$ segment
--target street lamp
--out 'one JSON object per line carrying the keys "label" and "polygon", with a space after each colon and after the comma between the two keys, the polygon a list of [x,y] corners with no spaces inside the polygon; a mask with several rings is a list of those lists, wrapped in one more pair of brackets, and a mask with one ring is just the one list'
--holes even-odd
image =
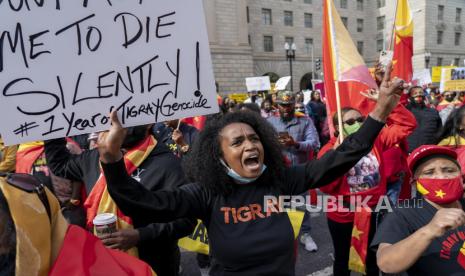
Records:
{"label": "street lamp", "polygon": [[424,56],[425,60],[425,64],[427,69],[429,68],[429,65],[431,57],[431,53],[429,52],[425,52]]}
{"label": "street lamp", "polygon": [[295,43],[292,43],[292,45],[289,45],[289,44],[287,41],[284,46],[286,53],[287,60],[289,61],[290,65],[291,87],[291,91],[293,91],[293,78],[292,63],[295,59],[295,55],[296,47]]}

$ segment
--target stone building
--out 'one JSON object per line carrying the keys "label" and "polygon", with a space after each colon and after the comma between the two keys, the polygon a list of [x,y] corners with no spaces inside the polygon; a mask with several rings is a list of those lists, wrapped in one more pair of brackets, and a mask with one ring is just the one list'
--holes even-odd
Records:
{"label": "stone building", "polygon": [[[290,75],[290,65],[286,58],[284,44],[294,42],[297,48],[293,65],[293,85],[294,91],[308,88],[311,79],[321,79],[321,70],[315,70],[313,60],[321,59],[322,0],[204,0],[214,71],[219,91],[224,93],[245,92],[245,77],[269,75],[273,81],[280,77]],[[463,33],[465,1],[461,0],[409,0],[414,20],[414,55],[413,60],[414,70],[433,66],[453,64],[464,67],[465,51]],[[334,0],[335,5],[348,29],[356,46],[368,65],[372,65],[378,59],[379,51],[389,47],[397,0]]]}

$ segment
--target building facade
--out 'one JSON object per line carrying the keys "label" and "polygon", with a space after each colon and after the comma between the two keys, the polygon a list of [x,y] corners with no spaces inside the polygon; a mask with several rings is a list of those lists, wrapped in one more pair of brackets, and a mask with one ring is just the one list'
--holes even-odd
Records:
{"label": "building facade", "polygon": [[[269,75],[273,83],[277,78],[290,75],[290,64],[286,57],[285,42],[296,45],[295,59],[292,63],[294,91],[310,88],[312,79],[322,79],[322,70],[316,70],[315,61],[322,59],[322,0],[204,0],[214,71],[219,91],[223,93],[241,93],[246,91],[245,77]],[[414,20],[414,50],[413,65],[415,70],[440,65],[451,65],[464,66],[465,52],[463,33],[465,19],[462,13],[465,12],[465,0],[409,0]],[[396,8],[396,0],[333,0],[342,20],[348,29],[357,48],[369,66],[373,65],[378,58],[380,51],[389,47]]]}

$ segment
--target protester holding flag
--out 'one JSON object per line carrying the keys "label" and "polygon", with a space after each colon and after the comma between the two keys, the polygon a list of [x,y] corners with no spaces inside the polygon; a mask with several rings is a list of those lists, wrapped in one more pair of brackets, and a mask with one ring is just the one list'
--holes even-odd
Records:
{"label": "protester holding flag", "polygon": [[432,275],[463,275],[465,270],[465,245],[464,240],[465,226],[465,207],[463,181],[460,165],[457,160],[457,153],[451,149],[444,147],[432,145],[426,145],[418,148],[410,155],[408,161],[410,170],[414,176],[417,189],[422,198],[409,201],[410,208],[396,208],[393,212],[386,215],[381,224],[371,246],[377,250],[377,263],[383,272],[393,274],[406,271],[409,275],[420,275],[425,276]]}
{"label": "protester holding flag", "polygon": [[[118,232],[101,237],[106,246],[126,251],[150,264],[158,275],[178,275],[180,256],[177,240],[191,233],[197,221],[188,219],[180,219],[170,223],[157,223],[153,220],[151,224],[121,212],[119,208],[108,194],[106,180],[101,171],[99,163],[99,153],[96,149],[83,152],[81,155],[72,155],[66,150],[64,138],[45,142],[45,150],[50,168],[56,175],[63,176],[69,179],[83,181],[86,187],[87,198],[83,205],[87,211],[87,225],[89,229],[93,228],[93,220],[98,213],[113,213],[117,218]],[[126,138],[120,150],[125,151],[124,160],[126,166],[123,170],[139,181],[148,191],[155,191],[167,189],[174,189],[185,183],[185,177],[179,159],[175,157],[163,143],[159,142],[149,133],[152,125],[141,126],[128,128],[130,134]]]}
{"label": "protester holding flag", "polygon": [[[348,205],[352,196],[369,197],[368,204],[371,208],[376,205],[380,197],[386,194],[386,185],[385,164],[382,156],[383,152],[393,147],[407,137],[416,127],[415,117],[399,103],[387,119],[387,127],[383,129],[374,144],[373,150],[342,176],[329,185],[319,189],[323,192],[335,196],[343,195],[345,201],[336,203],[340,207]],[[342,207],[335,211],[327,213],[329,227],[335,252],[334,275],[349,275],[351,270],[374,275],[378,274],[374,254],[366,254],[368,245],[375,232],[374,215],[363,212],[344,211]],[[343,130],[343,137],[350,137],[364,125],[364,118],[359,111],[350,107],[342,108]],[[338,147],[338,137],[333,137],[320,151],[319,158],[323,157],[328,151]],[[372,100],[377,100],[377,92],[368,95]],[[336,114],[333,118],[333,125],[338,126],[338,119]]]}
{"label": "protester holding flag", "polygon": [[0,135],[0,173],[3,173],[12,172],[15,170],[16,162],[16,153],[18,148],[19,147],[15,145],[13,146],[5,146],[3,140]]}
{"label": "protester holding flag", "polygon": [[124,213],[138,220],[148,223],[155,221],[166,221],[185,216],[200,218],[208,229],[211,252],[216,261],[223,267],[222,275],[294,275],[294,235],[288,216],[278,211],[273,203],[264,205],[264,196],[299,195],[312,188],[322,186],[332,181],[351,168],[364,156],[370,152],[371,147],[389,114],[399,101],[402,82],[398,80],[390,81],[390,74],[386,74],[376,107],[367,119],[359,132],[349,137],[335,150],[331,150],[319,160],[313,160],[303,165],[285,168],[277,136],[263,118],[251,112],[238,112],[226,115],[220,119],[209,123],[201,133],[189,156],[188,171],[192,179],[196,182],[172,191],[162,191],[150,192],[126,173],[120,147],[125,138],[126,132],[119,122],[116,112],[111,113],[112,126],[109,132],[102,134],[99,140],[100,159],[110,194]]}

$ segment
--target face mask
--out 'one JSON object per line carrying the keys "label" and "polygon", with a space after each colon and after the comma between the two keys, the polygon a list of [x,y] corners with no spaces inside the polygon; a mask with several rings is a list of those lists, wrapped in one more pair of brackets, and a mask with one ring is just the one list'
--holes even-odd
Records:
{"label": "face mask", "polygon": [[226,168],[228,176],[230,176],[236,183],[241,184],[248,184],[258,179],[263,173],[266,169],[267,168],[265,164],[262,165],[262,169],[258,176],[255,178],[248,178],[240,176],[240,175],[231,168],[227,166],[225,162],[221,159],[220,160],[221,164]]}
{"label": "face mask", "polygon": [[446,97],[445,95],[445,100],[448,102],[452,102],[453,101],[455,97],[452,95],[447,95]]}
{"label": "face mask", "polygon": [[463,197],[464,190],[463,186],[462,175],[452,179],[417,179],[417,190],[427,199],[435,203],[440,204],[448,204],[458,200]]}
{"label": "face mask", "polygon": [[425,90],[427,94],[430,94],[431,90],[430,88],[426,88]]}
{"label": "face mask", "polygon": [[416,97],[410,97],[410,102],[415,105],[424,106],[425,104],[425,97],[423,96],[420,96]]}
{"label": "face mask", "polygon": [[350,125],[344,124],[344,131],[346,136],[348,136],[358,131],[361,127],[362,123],[358,122],[353,123],[355,124]]}
{"label": "face mask", "polygon": [[145,124],[144,126],[140,126],[132,127],[127,128],[127,134],[124,141],[123,140],[122,148],[129,149],[135,146],[145,138],[147,134],[147,127]]}

